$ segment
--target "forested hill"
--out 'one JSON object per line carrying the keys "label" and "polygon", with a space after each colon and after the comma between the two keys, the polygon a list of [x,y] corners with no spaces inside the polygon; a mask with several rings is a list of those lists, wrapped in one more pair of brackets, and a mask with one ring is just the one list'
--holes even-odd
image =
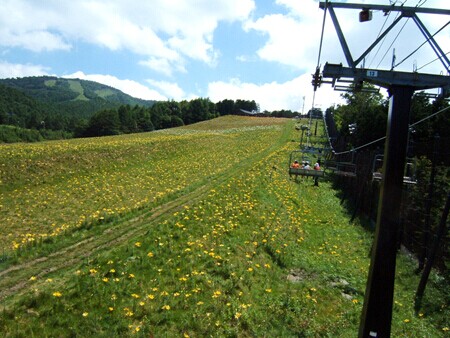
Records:
{"label": "forested hill", "polygon": [[[147,107],[151,107],[155,101],[150,101],[138,99],[124,93],[116,89],[96,82],[77,79],[69,79],[46,76],[41,76],[37,77],[28,77],[20,78],[0,79],[0,84],[17,90],[37,101],[41,107],[45,107],[45,109],[67,117],[88,118],[101,109],[105,109],[116,108],[122,105],[138,105]],[[1,97],[0,108],[4,110],[5,97]],[[11,111],[5,112],[8,114],[14,113],[15,107],[11,107],[11,101],[9,107]],[[22,99],[17,102],[19,106],[23,104]],[[29,98],[23,100],[30,102]],[[4,88],[1,92],[5,92]]]}
{"label": "forested hill", "polygon": [[[208,98],[198,98],[187,101],[176,102],[172,100],[155,102],[137,99],[118,90],[95,82],[76,79],[67,79],[45,76],[10,79],[0,79],[0,142],[37,141],[45,139],[57,139],[75,137],[85,137],[111,135],[143,132],[186,125],[214,118],[220,116],[258,110],[258,106],[254,100],[226,100],[216,103],[211,102]],[[292,117],[293,113],[289,111],[273,112],[272,116]]]}

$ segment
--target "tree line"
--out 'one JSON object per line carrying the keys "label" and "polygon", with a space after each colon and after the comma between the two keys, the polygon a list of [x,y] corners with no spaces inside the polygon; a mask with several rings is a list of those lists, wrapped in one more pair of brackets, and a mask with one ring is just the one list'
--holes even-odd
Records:
{"label": "tree line", "polygon": [[[106,107],[86,116],[68,112],[66,107],[63,111],[59,110],[57,105],[49,104],[26,95],[20,91],[0,84],[0,125],[5,125],[0,128],[0,142],[35,141],[46,139],[77,137],[86,137],[112,135],[144,132],[187,125],[225,115],[234,114],[240,114],[242,109],[250,111],[258,109],[255,100],[225,100],[215,103],[211,102],[208,98],[197,98],[189,101],[185,100],[179,102],[172,100],[155,102],[152,106],[122,104],[115,107]],[[74,100],[73,104],[82,103]]]}

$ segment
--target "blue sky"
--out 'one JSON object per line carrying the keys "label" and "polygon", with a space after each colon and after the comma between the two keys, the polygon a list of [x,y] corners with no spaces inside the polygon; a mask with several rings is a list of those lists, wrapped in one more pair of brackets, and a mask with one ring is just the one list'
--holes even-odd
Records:
{"label": "blue sky", "polygon": [[[198,97],[209,97],[214,103],[224,99],[255,100],[263,110],[291,109],[296,112],[312,108],[313,91],[310,80],[317,63],[323,15],[317,0],[145,0],[139,1],[117,0],[0,0],[0,78],[46,75],[92,80],[115,87],[135,97],[157,100],[173,99],[177,101],[188,100]],[[375,11],[371,22],[359,23],[357,10],[337,10],[337,14],[352,52],[356,57],[374,41],[383,25],[388,25],[394,18]],[[411,20],[387,37],[382,48],[373,51],[368,58],[372,68],[389,69],[394,49],[398,61],[423,43],[424,38]],[[327,17],[320,63],[346,63],[331,20]],[[354,0],[353,3],[390,4],[450,9],[449,0]],[[400,66],[397,70],[409,71],[437,58],[431,49],[426,45]],[[324,84],[316,93],[314,105],[322,108],[341,103],[340,94]],[[450,19],[444,15],[423,15],[421,19],[432,34],[442,27]],[[446,52],[450,51],[450,24],[434,37]],[[438,74],[444,69],[439,62],[433,62],[420,71]]]}

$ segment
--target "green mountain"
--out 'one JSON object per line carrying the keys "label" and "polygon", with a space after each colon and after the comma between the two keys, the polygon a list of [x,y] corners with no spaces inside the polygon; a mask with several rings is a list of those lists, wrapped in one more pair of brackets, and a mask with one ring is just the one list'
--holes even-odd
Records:
{"label": "green mountain", "polygon": [[[116,108],[123,105],[151,107],[156,101],[143,100],[135,98],[116,89],[96,82],[77,79],[69,79],[46,76],[40,76],[38,77],[32,77],[0,79],[0,84],[18,91],[26,95],[25,101],[29,104],[31,98],[40,104],[35,106],[39,110],[44,106],[47,111],[53,111],[62,116],[76,118],[88,118],[98,111],[104,109]],[[5,97],[0,100],[0,108],[4,107]],[[6,113],[10,114],[16,109],[13,107],[8,107],[13,110]],[[18,105],[22,105],[22,100],[19,100]],[[7,100],[11,106],[11,100]]]}

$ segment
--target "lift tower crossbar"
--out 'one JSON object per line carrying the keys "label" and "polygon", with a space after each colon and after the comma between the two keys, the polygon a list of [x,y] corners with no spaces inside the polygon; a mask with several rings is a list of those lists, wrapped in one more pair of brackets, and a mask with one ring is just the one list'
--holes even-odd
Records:
{"label": "lift tower crossbar", "polygon": [[[336,81],[344,79],[348,82],[354,82],[354,88],[361,88],[364,81],[369,82],[388,89],[390,98],[382,175],[377,215],[377,221],[363,308],[359,331],[359,338],[374,337],[390,337],[394,288],[396,259],[404,169],[406,156],[409,118],[412,98],[414,91],[435,88],[442,88],[442,95],[447,96],[450,92],[450,75],[438,75],[358,68],[357,67],[368,54],[402,18],[412,18],[426,38],[449,74],[450,62],[446,56],[418,17],[416,13],[450,15],[450,10],[413,7],[342,3],[327,2],[320,2],[320,8],[329,11],[346,59],[348,67],[344,67],[340,64],[326,64],[321,75],[318,70],[312,80],[315,89],[323,83],[330,83],[336,88]],[[334,8],[361,9],[360,20],[365,21],[370,20],[370,10],[380,10],[386,13],[395,11],[401,13],[398,17],[367,49],[358,59],[354,60],[349,49],[335,13]]]}
{"label": "lift tower crossbar", "polygon": [[[384,38],[403,18],[412,18],[435,52],[437,56],[441,61],[449,74],[450,72],[450,62],[446,55],[439,46],[417,15],[418,13],[425,14],[433,14],[450,15],[450,10],[417,7],[395,6],[364,4],[342,3],[329,2],[320,2],[319,7],[323,9],[327,9],[335,27],[340,42],[349,67],[356,68],[361,62]],[[358,59],[354,60],[351,54],[338,20],[334,8],[369,10],[377,10],[385,12],[383,13],[398,12],[401,14],[388,26]]]}

